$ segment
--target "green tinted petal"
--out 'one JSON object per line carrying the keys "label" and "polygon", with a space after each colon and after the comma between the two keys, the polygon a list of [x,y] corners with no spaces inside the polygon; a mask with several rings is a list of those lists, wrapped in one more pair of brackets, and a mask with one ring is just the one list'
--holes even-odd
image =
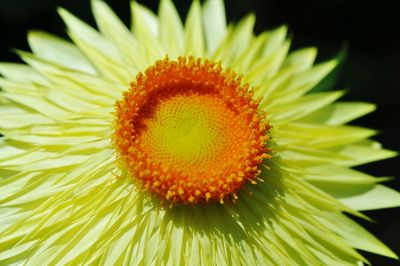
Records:
{"label": "green tinted petal", "polygon": [[92,74],[96,74],[96,70],[88,61],[80,51],[72,44],[58,37],[49,34],[44,32],[32,31],[28,35],[28,41],[30,46],[32,50],[36,55],[42,59],[47,60],[51,62],[68,68],[81,71]]}
{"label": "green tinted petal", "polygon": [[369,140],[364,140],[357,143],[351,144],[341,147],[332,150],[332,152],[339,154],[348,158],[348,159],[345,165],[350,166],[355,166],[394,157],[398,155],[397,152],[391,151],[392,150],[383,149],[381,144],[377,142]]}
{"label": "green tinted petal", "polygon": [[280,104],[279,100],[273,102],[266,106],[266,109],[271,113],[269,117],[270,120],[277,123],[288,122],[300,119],[305,116],[309,114],[314,112],[319,113],[322,107],[328,105],[344,95],[344,91],[338,91],[334,92],[315,93],[302,97],[291,102],[286,104]]}
{"label": "green tinted petal", "polygon": [[[351,126],[342,126],[338,127],[308,124],[295,122],[281,125],[271,130],[276,142],[284,147],[287,144],[294,144],[298,146],[303,146],[309,148],[327,148],[340,146],[361,141],[375,134],[376,131],[369,129]],[[274,132],[280,132],[278,134]]]}
{"label": "green tinted petal", "polygon": [[297,71],[300,72],[310,69],[314,63],[315,60],[317,55],[317,49],[314,47],[308,47],[310,48],[305,48],[297,50],[289,54],[285,61],[283,65],[283,67],[295,68],[297,73]]}
{"label": "green tinted petal", "polygon": [[106,38],[114,43],[118,48],[124,60],[133,73],[134,68],[138,69],[142,69],[147,66],[145,60],[140,52],[139,54],[138,45],[133,35],[130,31],[119,19],[109,7],[105,2],[97,0],[92,0],[92,6],[93,12],[95,17],[97,26],[98,26],[100,31]]}
{"label": "green tinted petal", "polygon": [[38,73],[30,67],[25,65],[12,63],[0,63],[0,74],[4,77],[9,80],[11,80],[16,83],[22,83],[29,84],[33,83],[46,84],[49,82]]}
{"label": "green tinted petal", "polygon": [[59,8],[58,11],[60,15],[66,24],[68,28],[69,33],[73,36],[75,40],[77,40],[76,44],[79,46],[79,42],[81,41],[97,50],[101,51],[110,57],[114,59],[121,60],[121,56],[116,47],[108,40],[102,36],[95,30],[87,24],[80,20],[63,8]]}
{"label": "green tinted petal", "polygon": [[163,45],[169,56],[176,57],[180,56],[183,52],[184,48],[184,31],[180,17],[171,0],[162,0],[160,4],[159,11],[159,18],[160,22],[159,24],[160,40]]}
{"label": "green tinted petal", "polygon": [[138,70],[142,71],[148,66],[152,64],[166,55],[166,52],[158,40],[158,35],[159,23],[157,17],[147,8],[141,5],[136,2],[132,1],[131,3],[132,25],[132,30],[137,40],[139,47],[139,53],[143,53],[145,61],[143,65],[145,67]]}
{"label": "green tinted petal", "polygon": [[356,102],[339,102],[328,106],[324,108],[301,119],[302,122],[311,123],[321,123],[329,125],[340,125],[351,121],[367,114],[375,110],[376,109],[376,105],[370,103]]}
{"label": "green tinted petal", "polygon": [[357,210],[372,210],[385,208],[398,207],[400,206],[400,193],[390,188],[386,187],[382,185],[376,185],[372,187],[365,187],[365,189],[356,191],[349,191],[344,194],[339,195],[339,199],[345,204]]}
{"label": "green tinted petal", "polygon": [[282,103],[290,101],[299,97],[303,95],[309,91],[327,76],[336,66],[338,62],[335,59],[330,61],[319,64],[308,70],[294,75],[287,87],[283,91],[279,91],[273,96],[279,98]]}
{"label": "green tinted petal", "polygon": [[330,213],[326,215],[327,220],[321,219],[324,224],[333,231],[340,235],[347,243],[353,247],[358,249],[393,258],[398,259],[397,255],[393,253],[390,249],[375,237],[366,230],[356,223],[349,218],[342,214]]}
{"label": "green tinted petal", "polygon": [[198,0],[194,0],[191,6],[185,22],[185,54],[190,56],[202,57],[205,52],[205,41],[203,33],[203,23],[200,4]]}
{"label": "green tinted petal", "polygon": [[280,48],[284,43],[286,41],[288,29],[286,25],[283,25],[271,31],[267,31],[267,41],[263,51],[263,56],[268,56],[276,52],[276,50]]}
{"label": "green tinted petal", "polygon": [[255,17],[252,13],[241,20],[236,27],[231,25],[228,29],[228,32],[223,40],[211,58],[215,61],[222,61],[223,65],[229,67],[230,63],[247,48],[249,44],[253,37],[253,29],[255,22]]}
{"label": "green tinted petal", "polygon": [[120,83],[128,84],[131,79],[131,75],[128,69],[124,65],[123,59],[117,47],[111,42],[85,23],[81,21],[65,10],[60,8],[59,13],[67,25],[70,36],[73,41],[90,60],[91,62],[101,74],[104,77]]}
{"label": "green tinted petal", "polygon": [[223,0],[207,0],[203,7],[203,22],[205,35],[206,39],[207,49],[207,54],[212,55],[217,48],[224,37],[227,31],[226,26],[226,20],[224,2]]}

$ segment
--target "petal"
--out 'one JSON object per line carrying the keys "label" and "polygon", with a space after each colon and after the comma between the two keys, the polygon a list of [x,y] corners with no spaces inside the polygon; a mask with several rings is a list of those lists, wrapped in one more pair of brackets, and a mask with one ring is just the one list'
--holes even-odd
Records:
{"label": "petal", "polygon": [[314,47],[310,47],[308,48],[303,48],[295,51],[289,54],[289,55],[285,60],[283,67],[293,68],[293,66],[296,70],[296,72],[300,72],[305,71],[311,68],[314,63],[315,60],[317,55],[317,49]]}
{"label": "petal", "polygon": [[25,83],[30,84],[34,83],[45,84],[47,83],[46,79],[45,79],[38,73],[35,70],[28,66],[20,64],[8,63],[0,63],[0,74],[4,76],[7,79],[12,81],[16,83]]}
{"label": "petal", "polygon": [[227,31],[226,26],[226,21],[224,1],[220,0],[207,0],[203,7],[203,22],[205,35],[206,39],[207,49],[208,55],[212,55],[215,51],[225,36]]}
{"label": "petal", "polygon": [[212,56],[212,61],[221,61],[224,67],[229,67],[236,57],[244,51],[248,46],[253,37],[253,29],[255,22],[255,15],[249,15],[242,19],[236,27],[230,26],[228,29],[228,31],[224,38],[215,52]]}
{"label": "petal", "polygon": [[382,185],[377,185],[372,187],[365,187],[365,189],[356,191],[344,191],[338,196],[341,201],[352,208],[358,210],[372,210],[385,208],[400,207],[400,193],[392,189]]}
{"label": "petal", "polygon": [[357,143],[351,144],[331,150],[335,153],[341,156],[345,156],[349,159],[344,162],[346,166],[355,166],[365,164],[371,162],[377,161],[394,157],[398,155],[396,152],[384,149],[382,147],[380,143],[368,140],[364,140]]}
{"label": "petal", "polygon": [[62,39],[44,32],[32,31],[28,33],[28,41],[31,48],[34,53],[40,58],[51,62],[71,69],[80,71],[92,74],[96,74],[97,72],[90,63],[78,49],[72,44]]}
{"label": "petal", "polygon": [[290,145],[303,146],[309,148],[314,148],[318,149],[336,147],[358,142],[367,138],[375,134],[374,130],[351,126],[342,126],[338,127],[328,126],[324,126],[316,124],[288,123],[278,127],[278,125],[272,129],[272,134],[278,144],[284,147]]}
{"label": "petal", "polygon": [[184,50],[184,31],[181,19],[171,0],[163,0],[160,2],[159,13],[159,17],[160,21],[159,26],[160,40],[163,46],[167,52],[172,58],[176,58],[182,54]]}
{"label": "petal", "polygon": [[298,98],[308,92],[327,76],[336,66],[338,62],[336,60],[332,60],[327,62],[319,64],[308,70],[294,75],[290,82],[283,87],[278,90],[276,90],[274,95],[269,97],[279,99],[282,104]]}
{"label": "petal", "polygon": [[194,0],[190,8],[187,18],[185,22],[185,54],[189,56],[202,57],[205,52],[205,42],[203,34],[203,24],[201,12],[201,8],[200,4],[198,0]]}
{"label": "petal", "polygon": [[327,227],[331,229],[338,234],[348,243],[355,248],[396,259],[398,259],[397,255],[392,252],[389,248],[367,231],[349,218],[342,214],[332,214],[326,214],[328,220],[322,220]]}
{"label": "petal", "polygon": [[[143,53],[144,57],[146,61],[146,67],[165,56],[165,49],[161,45],[158,39],[158,21],[154,14],[149,10],[145,7],[133,1],[131,2],[132,26],[132,30],[134,33],[140,47],[140,52]],[[144,68],[138,70],[142,71],[145,70]]]}
{"label": "petal", "polygon": [[[269,97],[269,94],[273,92],[274,88],[280,88],[277,86],[272,86],[273,83],[280,79],[279,71],[288,53],[290,46],[290,41],[286,41],[274,52],[267,56],[259,56],[260,59],[254,62],[245,73],[246,73],[245,80],[256,86],[260,86],[256,90],[255,97],[263,97],[265,101],[274,99],[273,97]],[[292,76],[292,71],[287,77],[288,78]],[[285,74],[281,75],[285,77]],[[261,107],[264,105],[261,103]]]}
{"label": "petal", "polygon": [[305,116],[311,113],[320,113],[320,109],[328,105],[344,95],[344,91],[338,91],[334,92],[315,93],[302,97],[291,102],[286,104],[280,104],[279,100],[273,102],[266,108],[269,114],[269,118],[273,124],[276,123],[288,122],[300,119]]}
{"label": "petal", "polygon": [[132,77],[128,69],[125,67],[123,59],[117,47],[111,42],[85,23],[74,16],[64,9],[59,9],[59,14],[67,25],[69,32],[69,34],[72,39],[85,55],[89,58],[91,62],[104,78],[113,80],[122,84],[129,84]]}
{"label": "petal", "polygon": [[318,123],[330,125],[339,125],[344,124],[367,114],[376,110],[376,105],[370,103],[356,102],[339,102],[328,106],[303,118],[301,120],[302,122],[309,123]]}
{"label": "petal", "polygon": [[107,39],[112,41],[119,50],[122,56],[124,61],[128,64],[127,69],[128,67],[133,74],[135,69],[142,69],[147,66],[146,62],[142,55],[139,51],[137,42],[130,30],[123,24],[115,14],[109,7],[105,2],[97,0],[93,0],[92,5],[93,13],[95,17],[97,26],[99,27],[100,31]]}

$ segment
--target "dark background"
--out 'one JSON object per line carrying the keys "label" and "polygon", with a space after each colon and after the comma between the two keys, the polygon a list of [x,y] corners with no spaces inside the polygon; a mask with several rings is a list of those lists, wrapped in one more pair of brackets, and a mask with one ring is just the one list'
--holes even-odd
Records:
{"label": "dark background", "polygon": [[[378,129],[381,133],[374,138],[388,148],[399,150],[398,140],[400,133],[398,112],[400,101],[400,15],[395,1],[320,0],[291,1],[287,0],[233,0],[225,1],[227,8],[227,17],[229,21],[236,21],[248,13],[253,11],[257,16],[256,33],[287,23],[293,38],[292,49],[308,46],[315,46],[319,48],[319,61],[332,58],[346,43],[348,47],[346,60],[342,66],[337,84],[338,89],[348,88],[349,92],[343,100],[367,101],[376,103],[379,107],[377,111],[356,121],[357,125]],[[63,6],[94,26],[94,21],[90,11],[90,2],[86,0],[77,1],[57,0],[0,0],[0,61],[19,61],[18,57],[11,52],[9,48],[27,49],[26,33],[30,29],[40,29],[66,38],[65,28],[55,9],[59,6]],[[400,254],[400,208],[375,211],[365,213],[379,222],[373,224],[360,221],[364,226],[375,234],[398,254]],[[395,158],[362,166],[361,170],[377,176],[399,176],[400,158]],[[109,0],[108,2],[127,25],[130,21],[128,0]],[[363,253],[374,265],[400,265],[396,261],[379,256]],[[182,18],[184,17],[191,1],[175,1]],[[158,0],[152,1],[140,1],[153,9],[157,10]],[[400,190],[400,180],[387,182],[387,185]]]}

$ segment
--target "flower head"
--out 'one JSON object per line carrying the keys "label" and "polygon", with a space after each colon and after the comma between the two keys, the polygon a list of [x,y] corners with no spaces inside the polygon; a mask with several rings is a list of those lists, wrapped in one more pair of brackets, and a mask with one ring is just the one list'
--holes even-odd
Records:
{"label": "flower head", "polygon": [[236,25],[226,26],[223,0],[209,0],[202,6],[195,0],[183,25],[170,0],[161,0],[158,17],[139,3],[132,2],[133,30],[127,29],[103,1],[92,0],[93,10],[99,32],[62,9],[58,10],[67,25],[71,42],[40,32],[30,32],[28,38],[33,52],[18,52],[27,65],[0,63],[0,113],[0,175],[0,264],[54,265],[74,264],[137,265],[349,265],[367,261],[355,249],[397,258],[387,247],[343,213],[368,218],[358,211],[400,206],[400,195],[379,183],[386,178],[376,178],[350,168],[396,155],[369,139],[376,131],[345,124],[374,110],[373,104],[335,102],[344,92],[311,92],[337,64],[336,60],[314,65],[317,50],[309,47],[290,53],[285,26],[256,36],[253,32],[254,16],[247,16]]}

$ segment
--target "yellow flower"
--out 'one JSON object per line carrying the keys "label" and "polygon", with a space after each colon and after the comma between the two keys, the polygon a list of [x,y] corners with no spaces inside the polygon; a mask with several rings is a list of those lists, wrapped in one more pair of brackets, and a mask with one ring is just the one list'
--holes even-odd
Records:
{"label": "yellow flower", "polygon": [[334,102],[345,92],[310,92],[337,64],[336,60],[314,65],[316,48],[308,48],[289,53],[290,41],[285,26],[255,36],[253,32],[255,17],[249,14],[236,25],[226,25],[223,0],[209,0],[202,6],[195,0],[183,25],[170,0],[161,0],[158,17],[139,3],[132,2],[133,30],[127,29],[103,1],[92,0],[98,32],[63,9],[59,9],[73,43],[42,32],[30,32],[28,38],[33,53],[17,52],[28,65],[0,63],[0,114],[0,187],[0,265],[7,265],[255,265],[355,265],[366,261],[355,249],[397,258],[393,252],[343,213],[369,219],[358,211],[400,206],[400,195],[379,183],[386,178],[376,178],[352,169],[358,165],[391,157],[396,153],[381,148],[380,144],[369,139],[376,131],[345,124],[374,110],[374,104]]}

